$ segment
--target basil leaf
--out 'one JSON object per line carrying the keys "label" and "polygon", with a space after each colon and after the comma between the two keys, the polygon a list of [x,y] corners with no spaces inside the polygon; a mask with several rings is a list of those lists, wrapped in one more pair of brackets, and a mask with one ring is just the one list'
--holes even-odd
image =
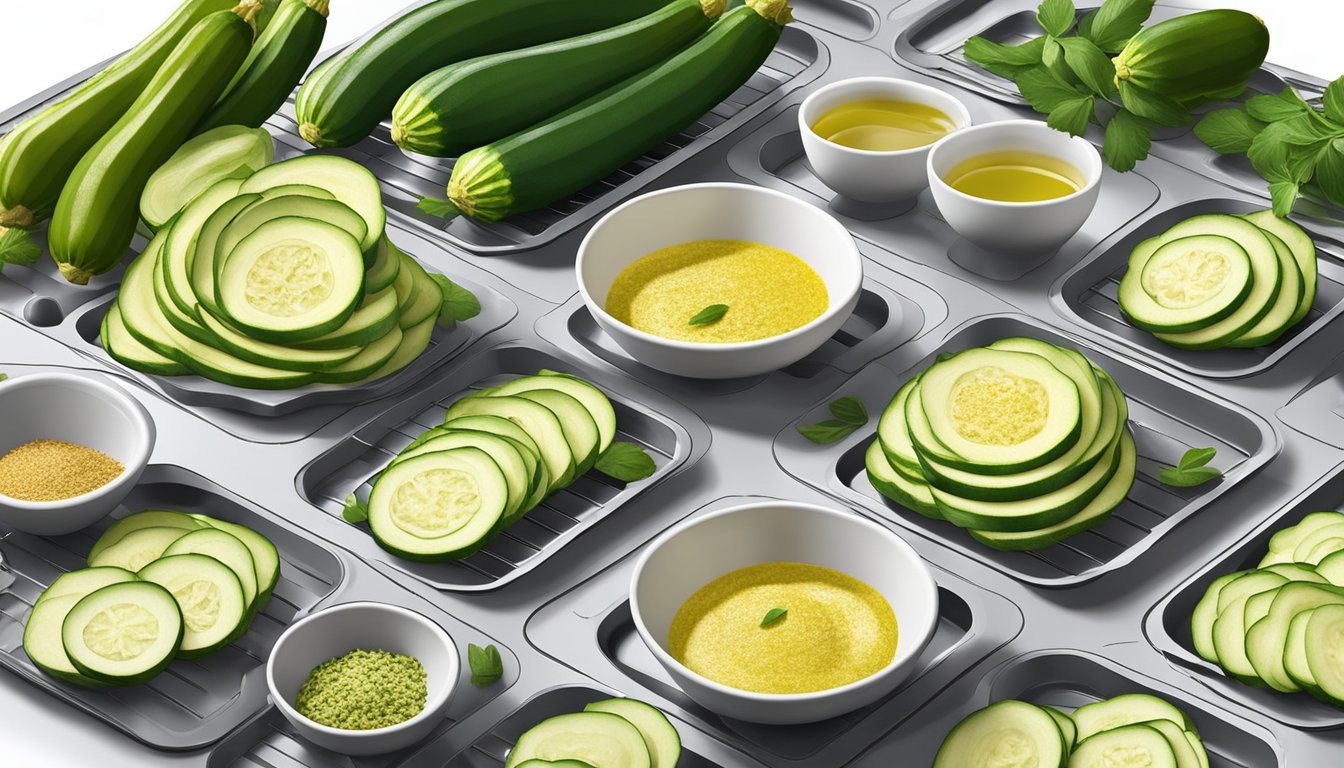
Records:
{"label": "basil leaf", "polygon": [[1074,23],[1076,15],[1076,10],[1071,0],[1043,0],[1039,6],[1036,18],[1041,27],[1047,34],[1058,37],[1067,33]]}
{"label": "basil leaf", "polygon": [[655,472],[656,466],[653,460],[639,445],[624,441],[618,441],[612,443],[599,457],[595,465],[596,469],[606,475],[622,482],[631,482],[647,478]]}
{"label": "basil leaf", "polygon": [[1073,74],[1067,70],[1067,66],[1063,60],[1063,49],[1058,39],[1051,37],[1046,37],[1044,46],[1042,50],[1042,62],[1050,72],[1065,82],[1069,82],[1067,77]]}
{"label": "basil leaf", "polygon": [[1226,154],[1247,152],[1256,136],[1264,129],[1265,124],[1253,118],[1240,108],[1226,108],[1213,111],[1207,114],[1195,125],[1194,132],[1198,138],[1217,153]]}
{"label": "basil leaf", "polygon": [[1205,448],[1192,448],[1185,452],[1179,462],[1178,468],[1187,469],[1206,465],[1217,453],[1216,449],[1211,447]]}
{"label": "basil leaf", "polygon": [[1043,65],[1025,70],[1019,74],[1016,83],[1022,96],[1028,101],[1034,110],[1043,114],[1048,114],[1064,103],[1076,100],[1085,95],[1060,79]]}
{"label": "basil leaf", "polygon": [[450,200],[426,196],[421,198],[417,204],[416,208],[421,211],[432,216],[443,218],[452,218],[459,214],[459,209]]}
{"label": "basil leaf", "polygon": [[869,415],[865,406],[861,400],[852,396],[846,396],[829,403],[829,411],[840,421],[857,426],[862,426],[869,421]]}
{"label": "basil leaf", "polygon": [[1103,51],[1096,44],[1084,37],[1069,37],[1060,39],[1058,43],[1062,48],[1065,61],[1069,68],[1084,84],[1098,95],[1109,96],[1115,93],[1115,66]]}
{"label": "basil leaf", "polygon": [[0,228],[0,269],[5,264],[10,264],[27,266],[35,263],[42,253],[41,247],[32,241],[28,233],[24,230],[13,228]]}
{"label": "basil leaf", "polygon": [[479,315],[481,311],[480,302],[474,294],[441,274],[431,273],[429,277],[439,285],[443,298],[439,316],[441,323],[464,321]]}
{"label": "basil leaf", "polygon": [[480,688],[492,685],[503,677],[503,667],[502,658],[496,646],[492,643],[483,648],[474,644],[468,644],[468,662],[472,674],[471,681],[474,686]]}
{"label": "basil leaf", "polygon": [[1047,37],[1041,36],[1017,46],[1002,45],[980,36],[976,36],[967,40],[962,53],[970,61],[984,69],[1005,78],[1014,79],[1023,68],[1042,64],[1042,53]]}
{"label": "basil leaf", "polygon": [[813,443],[826,445],[838,442],[847,437],[857,430],[859,425],[835,419],[826,420],[816,424],[798,426],[797,431]]}
{"label": "basil leaf", "polygon": [[1340,77],[1328,85],[1324,93],[1323,99],[1325,116],[1336,123],[1344,124],[1344,77]]}
{"label": "basil leaf", "polygon": [[1110,119],[1106,126],[1102,152],[1103,156],[1110,167],[1119,172],[1126,172],[1132,170],[1138,162],[1148,156],[1151,145],[1151,131],[1145,123],[1127,110],[1121,109]]}
{"label": "basil leaf", "polygon": [[1121,80],[1119,87],[1119,93],[1124,107],[1137,116],[1145,118],[1162,125],[1178,127],[1186,125],[1190,120],[1189,110],[1174,100],[1164,95],[1134,85],[1127,80]]}
{"label": "basil leaf", "polygon": [[1321,191],[1330,202],[1337,206],[1344,208],[1344,139],[1335,139],[1322,149],[1318,155],[1315,167],[1315,180]]}
{"label": "basil leaf", "polygon": [[1090,22],[1085,26],[1080,23],[1079,34],[1084,35],[1103,50],[1109,52],[1119,52],[1132,36],[1138,33],[1152,12],[1156,0],[1106,0],[1090,15]]}
{"label": "basil leaf", "polygon": [[714,304],[705,308],[690,318],[688,324],[691,326],[699,326],[711,324],[718,321],[726,314],[729,309],[728,305],[724,304]]}
{"label": "basil leaf", "polygon": [[1269,183],[1269,190],[1272,200],[1272,205],[1275,215],[1281,218],[1287,218],[1291,213],[1295,202],[1299,194],[1300,188],[1297,182],[1279,181]]}
{"label": "basil leaf", "polygon": [[1046,122],[1051,128],[1075,136],[1083,135],[1086,131],[1093,112],[1094,97],[1088,96],[1062,103],[1049,113]]}
{"label": "basil leaf", "polygon": [[1157,476],[1158,481],[1166,485],[1176,487],[1194,487],[1222,476],[1221,470],[1210,467],[1195,467],[1188,469],[1182,469],[1170,467],[1159,469]]}
{"label": "basil leaf", "polygon": [[346,497],[342,514],[343,519],[352,524],[357,524],[367,521],[369,516],[368,507],[366,503],[360,502],[356,495],[352,493]]}
{"label": "basil leaf", "polygon": [[0,373],[0,382],[2,382],[8,379],[9,378],[8,374],[4,373]]}
{"label": "basil leaf", "polygon": [[1291,87],[1286,87],[1278,94],[1260,94],[1252,97],[1246,101],[1245,106],[1247,112],[1251,117],[1264,122],[1274,122],[1305,114],[1312,109]]}
{"label": "basil leaf", "polygon": [[781,620],[787,615],[788,609],[776,607],[771,609],[766,613],[759,626],[764,628],[774,624]]}

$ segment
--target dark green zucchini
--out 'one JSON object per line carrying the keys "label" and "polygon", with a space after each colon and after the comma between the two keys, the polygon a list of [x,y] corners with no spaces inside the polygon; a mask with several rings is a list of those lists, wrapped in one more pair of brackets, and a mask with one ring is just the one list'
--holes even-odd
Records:
{"label": "dark green zucchini", "polygon": [[793,20],[786,0],[747,0],[747,5],[727,12],[709,31],[673,57],[593,97],[550,120],[502,140],[464,153],[457,161],[447,187],[448,201],[427,199],[420,202],[423,211],[446,216],[462,214],[481,221],[496,221],[512,214],[549,205],[589,186],[681,131],[734,92],[752,76],[772,51],[785,25]]}
{"label": "dark green zucchini", "polygon": [[616,27],[539,46],[485,56],[445,67],[420,79],[405,92],[393,110],[392,141],[408,151],[447,158],[530,127],[619,82],[661,62],[705,32],[722,13],[726,0],[673,0],[658,11]]}
{"label": "dark green zucchini", "polygon": [[415,9],[343,50],[314,70],[300,90],[295,104],[302,138],[319,147],[348,146],[369,135],[381,121],[388,118],[399,95],[420,77],[450,64],[483,55],[521,48],[592,32],[632,20],[657,9],[667,0],[436,0]]}
{"label": "dark green zucchini", "polygon": [[46,219],[51,215],[67,177],[87,151],[130,107],[180,40],[200,20],[211,13],[231,8],[237,0],[185,0],[172,15],[134,48],[58,102],[19,124],[0,141],[0,226],[27,228]]}
{"label": "dark green zucchini", "polygon": [[279,109],[300,81],[320,49],[327,23],[329,0],[282,0],[266,28],[257,38],[247,59],[221,98],[196,128],[198,134],[223,125],[240,125],[257,128]]}
{"label": "dark green zucchini", "polygon": [[120,120],[84,155],[67,180],[54,213],[48,235],[50,250],[64,277],[72,283],[85,284],[93,276],[112,270],[127,252],[139,218],[138,203],[149,176],[164,163],[190,135],[195,125],[220,95],[247,56],[253,37],[251,22],[261,4],[247,0],[230,11],[221,11],[203,18],[181,39],[145,90]]}

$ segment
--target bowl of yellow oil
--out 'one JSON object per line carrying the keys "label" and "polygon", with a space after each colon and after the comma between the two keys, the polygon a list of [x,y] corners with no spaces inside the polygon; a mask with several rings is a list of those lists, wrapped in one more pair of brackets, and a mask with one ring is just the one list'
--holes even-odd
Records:
{"label": "bowl of yellow oil", "polygon": [[754,186],[725,183],[686,185],[648,194],[621,205],[599,220],[581,244],[576,260],[576,275],[581,295],[599,327],[634,360],[660,371],[693,378],[738,378],[764,374],[795,363],[825,343],[849,317],[858,301],[863,277],[862,259],[851,234],[828,212],[786,194]]}
{"label": "bowl of yellow oil", "polygon": [[668,530],[647,548],[636,564],[630,591],[631,612],[639,635],[675,682],[693,700],[719,715],[752,722],[783,724],[821,721],[866,706],[888,694],[909,677],[937,627],[938,589],[927,565],[902,538],[884,527],[844,510],[787,501],[762,501],[694,517]]}
{"label": "bowl of yellow oil", "polygon": [[1100,154],[1087,139],[1066,135],[1036,120],[1010,120],[979,125],[938,141],[927,158],[927,174],[934,201],[944,219],[958,234],[989,252],[1036,254],[1055,251],[1079,230],[1094,208],[1099,194],[1102,168]]}
{"label": "bowl of yellow oil", "polygon": [[882,77],[862,77],[843,80],[824,86],[808,96],[799,109],[799,130],[807,160],[821,181],[844,197],[866,203],[888,203],[911,199],[928,186],[925,163],[931,146],[942,138],[968,127],[972,121],[964,104],[943,90],[910,80]]}

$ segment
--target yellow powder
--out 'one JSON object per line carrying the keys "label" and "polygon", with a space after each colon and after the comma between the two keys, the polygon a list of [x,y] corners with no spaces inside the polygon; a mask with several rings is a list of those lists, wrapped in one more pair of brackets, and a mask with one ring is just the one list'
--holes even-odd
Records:
{"label": "yellow powder", "polygon": [[[661,249],[636,260],[618,274],[608,294],[605,310],[618,320],[638,330],[673,340],[715,343],[743,342],[777,336],[805,325],[823,314],[829,306],[828,292],[822,279],[807,263],[787,251],[754,242],[725,240],[705,240],[685,243]],[[721,320],[705,325],[691,326],[689,320],[708,306],[718,304],[730,307]]]}
{"label": "yellow powder", "polygon": [[998,366],[981,366],[960,376],[954,384],[950,404],[951,418],[958,433],[967,440],[987,445],[1007,446],[1018,445],[1040,433],[1044,428],[1049,416],[1049,394],[1041,383],[1033,379],[1020,376]]}
{"label": "yellow powder", "polygon": [[[669,652],[690,670],[721,684],[746,691],[781,694],[813,692],[839,687],[871,676],[889,664],[895,656],[898,639],[897,621],[890,605],[880,593],[862,581],[832,569],[804,563],[776,562],[751,566],[728,573],[696,591],[677,612],[669,631]],[[767,613],[776,608],[788,609],[784,617],[765,627],[760,626]]]}
{"label": "yellow powder", "polygon": [[44,439],[29,442],[15,448],[0,458],[0,493],[11,498],[27,501],[53,501],[67,499],[87,493],[110,483],[124,471],[124,465],[97,450],[64,441]]}

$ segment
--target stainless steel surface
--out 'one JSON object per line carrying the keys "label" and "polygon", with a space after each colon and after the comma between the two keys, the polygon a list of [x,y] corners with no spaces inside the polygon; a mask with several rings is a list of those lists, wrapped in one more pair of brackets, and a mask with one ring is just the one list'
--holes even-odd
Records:
{"label": "stainless steel surface", "polygon": [[[1344,357],[1338,348],[1344,287],[1344,228],[1329,220],[1308,223],[1321,251],[1321,293],[1311,319],[1271,349],[1196,355],[1169,350],[1117,320],[1112,293],[1117,269],[1131,245],[1190,212],[1267,206],[1263,185],[1234,161],[1216,159],[1185,131],[1162,137],[1137,172],[1105,175],[1100,205],[1076,237],[1010,281],[1000,265],[960,243],[925,196],[906,212],[837,204],[802,157],[795,110],[809,88],[848,76],[880,73],[942,85],[963,98],[976,122],[1030,115],[997,83],[959,64],[959,44],[971,33],[1022,34],[1027,0],[796,0],[798,23],[754,84],[687,136],[575,202],[489,228],[459,221],[445,228],[409,213],[410,195],[434,191],[448,166],[396,154],[383,132],[343,154],[366,162],[385,182],[393,239],[426,265],[478,290],[486,312],[449,333],[414,371],[381,389],[265,396],[137,375],[108,360],[96,345],[96,323],[118,275],[75,289],[42,267],[0,274],[0,371],[13,376],[57,367],[113,378],[147,406],[160,429],[153,465],[127,506],[154,503],[243,517],[274,536],[286,555],[284,597],[243,644],[136,691],[102,694],[70,690],[35,673],[20,650],[21,625],[38,588],[82,558],[89,536],[47,541],[7,534],[0,547],[19,580],[0,594],[0,664],[0,736],[7,745],[60,740],[72,766],[255,768],[456,768],[497,765],[521,731],[543,718],[610,694],[643,697],[667,710],[687,743],[682,765],[927,765],[948,729],[972,710],[1007,696],[1069,706],[1127,691],[1148,690],[1171,699],[1197,720],[1216,766],[1308,768],[1336,764],[1344,747],[1344,714],[1313,701],[1240,686],[1192,656],[1185,624],[1206,582],[1257,557],[1270,533],[1315,509],[1344,506]],[[865,711],[803,728],[775,729],[727,721],[699,708],[675,689],[633,632],[624,590],[635,553],[677,520],[745,497],[788,497],[852,509],[902,533],[934,567],[944,602],[939,632],[918,673],[902,688]],[[832,397],[857,393],[875,418],[903,380],[937,352],[1023,332],[1075,344],[1114,376],[1128,396],[1142,460],[1138,486],[1112,523],[1038,555],[991,553],[950,528],[881,502],[864,479],[858,453],[872,437],[872,424],[838,445],[816,446],[799,438],[793,426],[820,417]],[[746,179],[828,209],[857,236],[865,262],[865,291],[854,317],[817,353],[784,371],[753,379],[705,383],[659,374],[632,360],[600,332],[576,295],[571,262],[592,218],[639,191],[695,181]],[[612,394],[626,438],[643,443],[659,463],[656,478],[624,487],[587,476],[525,525],[463,564],[423,566],[397,561],[339,515],[339,500],[358,491],[457,394],[498,377],[544,367],[574,370]],[[497,643],[505,655],[506,680],[483,690],[464,682],[447,719],[426,742],[399,755],[354,759],[326,753],[299,741],[266,702],[257,672],[277,631],[297,612],[351,599],[387,599],[431,615],[460,643]],[[1155,469],[1192,445],[1217,445],[1225,479],[1208,487],[1177,492],[1151,482]],[[303,151],[284,112],[270,124],[286,155]],[[1275,69],[1256,81],[1267,88],[1283,78],[1313,93],[1322,80]],[[68,87],[68,83],[0,115],[0,127]]]}

